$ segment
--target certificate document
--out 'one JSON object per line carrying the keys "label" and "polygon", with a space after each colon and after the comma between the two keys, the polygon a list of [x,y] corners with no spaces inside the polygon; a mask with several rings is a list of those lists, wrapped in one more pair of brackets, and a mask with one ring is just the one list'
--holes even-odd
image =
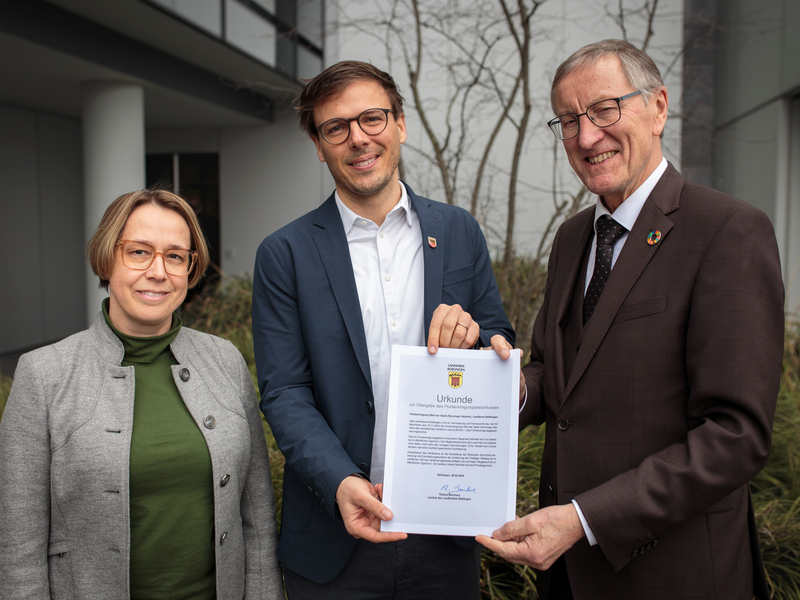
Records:
{"label": "certificate document", "polygon": [[509,360],[502,361],[494,351],[439,349],[436,355],[430,355],[425,347],[395,345],[392,349],[386,456],[383,503],[393,511],[394,519],[380,523],[382,531],[465,536],[487,535],[515,517],[519,395],[520,350],[513,350]]}

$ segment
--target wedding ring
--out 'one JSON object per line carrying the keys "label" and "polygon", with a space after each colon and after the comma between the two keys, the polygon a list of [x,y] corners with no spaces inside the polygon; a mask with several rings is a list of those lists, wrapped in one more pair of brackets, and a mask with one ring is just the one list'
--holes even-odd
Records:
{"label": "wedding ring", "polygon": [[469,328],[466,324],[459,322],[458,321],[457,325],[460,325],[464,327],[468,330]]}

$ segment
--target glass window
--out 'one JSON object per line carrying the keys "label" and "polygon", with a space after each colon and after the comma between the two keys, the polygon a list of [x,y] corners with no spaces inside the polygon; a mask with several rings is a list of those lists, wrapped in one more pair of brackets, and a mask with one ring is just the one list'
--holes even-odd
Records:
{"label": "glass window", "polygon": [[299,33],[319,48],[322,48],[323,42],[323,4],[322,0],[297,0],[297,27]]}
{"label": "glass window", "polygon": [[322,72],[323,68],[322,58],[317,54],[298,44],[297,49],[297,79],[310,79]]}
{"label": "glass window", "polygon": [[276,57],[276,33],[275,26],[253,11],[234,0],[226,0],[225,38],[228,43],[244,51],[268,65],[274,66]]}
{"label": "glass window", "polygon": [[276,10],[275,15],[279,21],[291,27],[295,27],[297,20],[297,11],[296,0],[276,0]]}
{"label": "glass window", "polygon": [[254,3],[260,6],[266,10],[270,13],[274,15],[276,11],[275,4],[275,0],[253,0]]}
{"label": "glass window", "polygon": [[218,37],[221,36],[221,0],[150,0],[153,2],[165,7],[193,24],[202,28]]}
{"label": "glass window", "polygon": [[292,77],[295,77],[295,63],[297,51],[297,45],[293,40],[285,35],[281,35],[277,41],[277,68],[282,72]]}

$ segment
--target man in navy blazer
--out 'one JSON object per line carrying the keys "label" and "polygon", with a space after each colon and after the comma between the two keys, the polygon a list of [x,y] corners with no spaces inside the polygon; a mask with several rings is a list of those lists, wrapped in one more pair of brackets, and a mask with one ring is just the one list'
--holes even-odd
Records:
{"label": "man in navy blazer", "polygon": [[391,511],[381,503],[390,353],[392,343],[427,345],[432,354],[440,347],[467,348],[492,346],[505,360],[516,338],[503,310],[484,237],[475,219],[465,210],[419,197],[397,177],[401,145],[407,137],[401,97],[390,75],[364,63],[349,61],[334,65],[308,83],[299,98],[299,118],[336,182],[336,192],[318,208],[266,238],[257,251],[253,298],[253,332],[262,408],[286,460],[279,553],[290,598],[479,598],[480,547],[470,539],[379,532],[380,521],[391,519]]}

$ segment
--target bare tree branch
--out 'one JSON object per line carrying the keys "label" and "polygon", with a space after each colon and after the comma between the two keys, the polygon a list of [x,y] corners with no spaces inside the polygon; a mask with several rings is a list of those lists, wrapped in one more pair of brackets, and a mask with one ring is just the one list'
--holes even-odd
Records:
{"label": "bare tree branch", "polygon": [[653,24],[656,14],[659,0],[653,0],[652,7],[649,2],[645,2],[645,8],[647,16],[647,24],[646,35],[641,48],[642,51],[646,52],[653,34],[654,36]]}
{"label": "bare tree branch", "polygon": [[519,86],[522,80],[521,76],[517,76],[511,93],[508,97],[507,102],[503,105],[503,109],[489,137],[480,160],[475,179],[470,206],[470,212],[476,216],[477,207],[484,171],[490,155],[492,148],[504,122],[507,118],[516,97]]}
{"label": "bare tree branch", "polygon": [[[415,112],[424,135],[416,144],[406,142],[402,169],[433,188],[428,194],[440,193],[449,204],[463,203],[501,245],[499,249],[506,264],[514,264],[516,214],[523,200],[550,197],[553,205],[537,234],[541,234],[529,260],[546,260],[550,241],[560,221],[581,208],[590,196],[583,186],[575,188],[574,180],[562,181],[563,156],[554,144],[552,178],[538,187],[527,182],[523,163],[531,145],[530,125],[535,107],[548,104],[545,91],[532,90],[531,71],[534,51],[543,39],[552,39],[552,23],[537,10],[546,0],[449,0],[445,3],[429,0],[371,0],[375,7],[372,17],[364,18],[364,0],[353,3],[360,12],[347,26],[380,42],[390,61],[401,61],[408,76],[408,111]],[[616,22],[624,38],[642,39],[645,46],[652,45],[657,13],[664,3],[659,0],[606,0],[605,14]],[[505,132],[510,132],[509,139],[500,145]]]}
{"label": "bare tree branch", "polygon": [[418,0],[412,0],[413,14],[415,24],[416,46],[416,63],[413,67],[408,61],[407,65],[410,78],[410,86],[418,114],[433,147],[436,160],[440,170],[446,198],[448,204],[454,204],[453,190],[450,181],[449,172],[440,143],[428,120],[426,111],[420,98],[419,76],[421,72],[422,58],[422,42],[421,21]]}
{"label": "bare tree branch", "polygon": [[622,35],[622,40],[628,41],[627,33],[625,25],[625,21],[624,4],[623,0],[618,0],[618,15],[617,22],[620,28]]}

